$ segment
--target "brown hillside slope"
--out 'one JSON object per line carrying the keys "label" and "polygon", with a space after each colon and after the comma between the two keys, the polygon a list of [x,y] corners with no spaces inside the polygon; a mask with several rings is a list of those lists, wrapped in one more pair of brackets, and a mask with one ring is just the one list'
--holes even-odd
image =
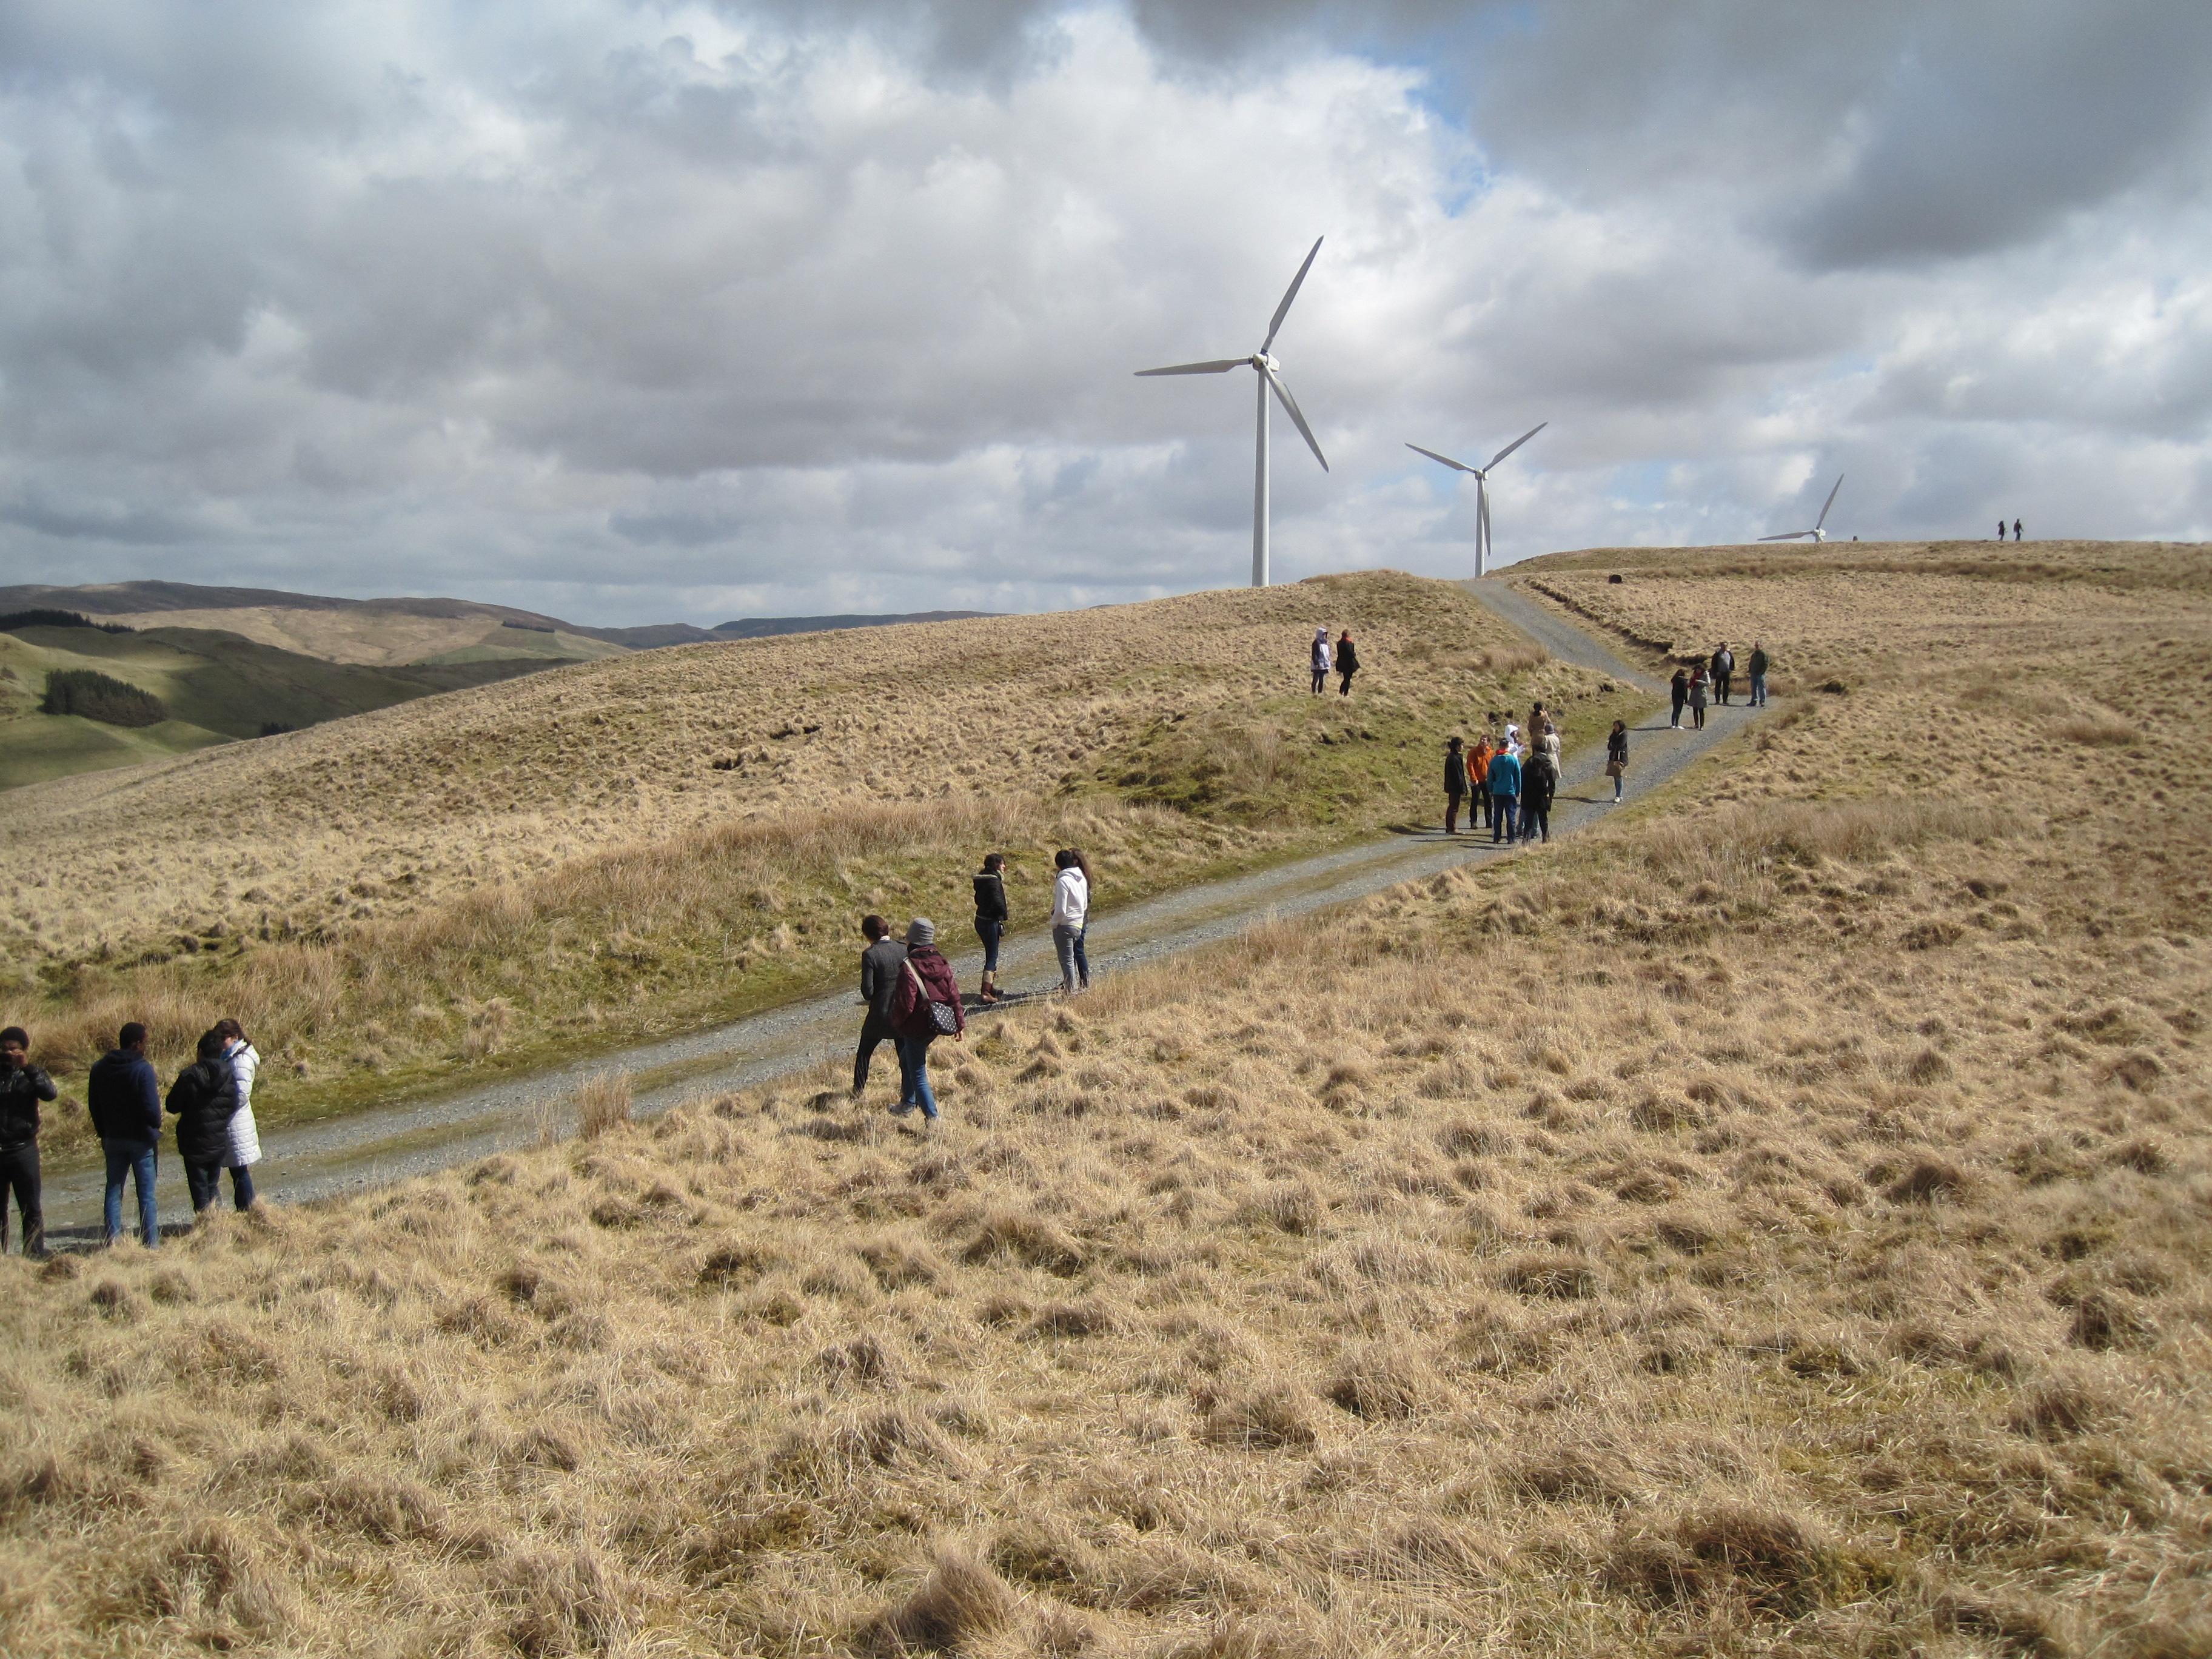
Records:
{"label": "brown hillside slope", "polygon": [[[2212,1083],[2203,1050],[2212,901],[2201,887],[2207,607],[2171,594],[2145,649],[2118,653],[2056,599],[2019,641],[1922,603],[1917,626],[1967,631],[1984,657],[1923,673],[1887,661],[1844,692],[1807,695],[1740,749],[1580,842],[1382,896],[1331,928],[1286,928],[1009,1020],[968,1051],[938,1052],[949,1121],[928,1139],[787,1087],[325,1207],[216,1222],[184,1246],[47,1269],[0,1262],[0,1646],[34,1652],[897,1653],[1181,1656],[2202,1654],[2212,1482]],[[1759,600],[1796,619],[1784,661],[1838,678],[1872,617],[1831,612],[1775,575]],[[1686,641],[1716,617],[1695,572],[1650,580],[1639,616]],[[2131,740],[2074,732],[2069,687],[2092,679]],[[2116,764],[2168,791],[2172,811],[2141,814],[2107,783]],[[2116,902],[2082,869],[2140,862]]]}
{"label": "brown hillside slope", "polygon": [[[512,1061],[554,1040],[671,1029],[842,971],[858,913],[872,908],[963,920],[966,873],[988,842],[1018,854],[1015,900],[1041,916],[1053,846],[1083,842],[1116,900],[1214,869],[1364,833],[1433,793],[1431,744],[1484,712],[1547,696],[1585,738],[1601,712],[1600,677],[1546,662],[1452,586],[1383,573],[1088,611],[667,649],[574,667],[173,763],[27,789],[13,795],[0,857],[0,951],[40,996],[14,1007],[68,1066],[86,1064],[118,1020],[148,1018],[166,1054],[227,1007],[248,1022],[281,1069],[384,1088],[376,1070]],[[1352,627],[1370,665],[1352,698],[1308,696],[1302,666],[1313,626]]]}

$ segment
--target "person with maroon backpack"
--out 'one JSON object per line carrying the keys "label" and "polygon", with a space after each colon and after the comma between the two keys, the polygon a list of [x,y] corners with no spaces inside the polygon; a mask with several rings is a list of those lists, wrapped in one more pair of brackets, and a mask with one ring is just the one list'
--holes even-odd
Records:
{"label": "person with maroon backpack", "polygon": [[891,1004],[890,1022],[896,1035],[902,1082],[902,1099],[890,1109],[901,1117],[920,1107],[927,1121],[935,1122],[940,1116],[927,1071],[928,1046],[939,1036],[962,1036],[965,1022],[960,994],[951,965],[934,945],[934,923],[925,918],[914,918],[906,932],[907,956]]}

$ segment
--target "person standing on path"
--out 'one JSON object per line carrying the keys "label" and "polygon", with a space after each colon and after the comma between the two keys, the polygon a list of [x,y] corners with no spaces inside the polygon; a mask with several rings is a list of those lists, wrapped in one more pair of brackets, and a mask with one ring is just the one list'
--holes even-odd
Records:
{"label": "person standing on path", "polygon": [[913,918],[906,933],[906,949],[891,1012],[901,1060],[902,1091],[900,1102],[890,1108],[893,1115],[903,1116],[919,1107],[927,1122],[936,1122],[940,1115],[927,1073],[927,1050],[939,1035],[959,1036],[964,1034],[964,1017],[959,991],[950,964],[934,945],[934,926],[927,918]]}
{"label": "person standing on path", "polygon": [[1471,831],[1478,826],[1476,814],[1480,814],[1480,828],[1487,829],[1492,827],[1493,808],[1487,782],[1487,772],[1490,761],[1496,750],[1486,728],[1471,754],[1468,764],[1469,779],[1474,798],[1470,811],[1469,826]]}
{"label": "person standing on path", "polygon": [[22,1255],[33,1260],[45,1256],[41,1173],[37,1138],[41,1126],[40,1103],[56,1101],[58,1091],[46,1072],[28,1060],[29,1037],[23,1027],[10,1026],[0,1030],[0,1255],[5,1252],[8,1194],[12,1191],[20,1218]]}
{"label": "person standing on path", "polygon": [[1332,666],[1332,656],[1327,625],[1317,628],[1311,648],[1311,693],[1317,696],[1324,690],[1326,681]]}
{"label": "person standing on path", "polygon": [[897,1052],[897,1038],[890,1019],[890,1010],[906,957],[905,946],[888,937],[888,925],[881,915],[871,913],[862,920],[861,930],[869,942],[862,955],[860,967],[860,996],[867,1008],[854,1064],[852,1094],[856,1099],[864,1093],[876,1048],[888,1040]]}
{"label": "person standing on path", "polygon": [[1352,678],[1360,666],[1354,644],[1348,629],[1343,631],[1337,643],[1334,654],[1334,668],[1340,677],[1340,695],[1348,696]]}
{"label": "person standing on path", "polygon": [[1002,937],[1009,915],[1003,880],[1004,855],[994,853],[985,855],[981,870],[973,878],[975,912],[975,928],[986,952],[978,994],[981,1002],[993,1005],[1001,1000],[995,981]]}
{"label": "person standing on path", "polygon": [[1088,915],[1090,886],[1072,851],[1065,848],[1055,854],[1056,872],[1050,921],[1052,936],[1063,977],[1062,994],[1073,994],[1079,988],[1076,946]]}
{"label": "person standing on path", "polygon": [[1501,749],[1490,761],[1488,778],[1493,812],[1492,844],[1514,841],[1516,827],[1517,802],[1522,785],[1522,769],[1520,762],[1510,746]]}
{"label": "person standing on path", "polygon": [[1559,778],[1559,769],[1549,750],[1539,744],[1523,767],[1520,801],[1521,839],[1525,842],[1540,837],[1548,843],[1548,819]]}
{"label": "person standing on path", "polygon": [[1623,798],[1623,781],[1627,763],[1627,731],[1624,720],[1615,719],[1608,735],[1606,774],[1613,781],[1614,804],[1620,804]]}
{"label": "person standing on path", "polygon": [[167,1097],[167,1111],[177,1117],[177,1142],[196,1218],[214,1206],[219,1196],[220,1178],[230,1150],[229,1123],[237,1109],[236,1079],[225,1053],[226,1042],[220,1032],[210,1028],[198,1041],[195,1060],[179,1073]]}
{"label": "person standing on path", "polygon": [[1748,664],[1750,707],[1764,707],[1767,702],[1766,679],[1771,660],[1760,641],[1755,640]]}
{"label": "person standing on path", "polygon": [[1722,641],[1713,654],[1711,664],[1712,682],[1717,701],[1722,706],[1729,705],[1735,659],[1725,641]]}
{"label": "person standing on path", "polygon": [[1688,697],[1694,728],[1703,730],[1705,724],[1705,712],[1708,702],[1708,684],[1703,665],[1692,670],[1688,685]]}
{"label": "person standing on path", "polygon": [[1678,667],[1670,681],[1670,693],[1672,703],[1670,729],[1680,729],[1682,715],[1688,696],[1689,678],[1686,670]]}
{"label": "person standing on path", "polygon": [[1462,739],[1455,735],[1447,741],[1444,765],[1443,786],[1446,795],[1444,829],[1446,835],[1456,836],[1458,817],[1462,803],[1468,792],[1468,767],[1462,750]]}
{"label": "person standing on path", "polygon": [[1070,848],[1073,866],[1083,877],[1085,890],[1085,909],[1083,921],[1078,929],[1073,948],[1079,988],[1087,990],[1091,983],[1087,956],[1087,936],[1089,918],[1095,907],[1097,894],[1095,876],[1083,851],[1079,848]]}
{"label": "person standing on path", "polygon": [[112,1247],[121,1234],[122,1197],[126,1174],[135,1181],[142,1243],[149,1249],[159,1246],[156,1188],[162,1106],[157,1076],[146,1054],[147,1027],[134,1020],[119,1029],[116,1047],[91,1066],[87,1085],[87,1108],[102,1147],[106,1172],[103,1213],[106,1243]]}
{"label": "person standing on path", "polygon": [[238,1106],[229,1125],[230,1148],[224,1164],[231,1176],[234,1209],[243,1212],[256,1202],[251,1168],[262,1156],[251,1099],[260,1057],[235,1018],[219,1019],[215,1028],[226,1040],[226,1054],[235,1075]]}

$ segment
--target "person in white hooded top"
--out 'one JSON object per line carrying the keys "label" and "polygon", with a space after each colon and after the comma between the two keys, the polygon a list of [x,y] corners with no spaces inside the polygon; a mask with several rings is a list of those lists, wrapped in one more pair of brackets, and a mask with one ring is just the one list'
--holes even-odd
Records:
{"label": "person in white hooded top", "polygon": [[1311,690],[1316,695],[1322,694],[1333,665],[1333,653],[1328,628],[1325,625],[1317,629],[1311,649],[1310,663],[1312,678]]}
{"label": "person in white hooded top", "polygon": [[1056,874],[1050,921],[1053,938],[1063,976],[1063,993],[1071,994],[1087,987],[1087,972],[1079,980],[1078,946],[1087,917],[1090,899],[1088,882],[1073,851],[1063,849],[1055,854]]}
{"label": "person in white hooded top", "polygon": [[260,1057],[235,1018],[227,1018],[218,1021],[215,1030],[222,1036],[236,1083],[237,1109],[228,1121],[229,1150],[223,1164],[231,1176],[234,1208],[242,1212],[252,1206],[256,1195],[250,1167],[262,1157],[250,1100]]}

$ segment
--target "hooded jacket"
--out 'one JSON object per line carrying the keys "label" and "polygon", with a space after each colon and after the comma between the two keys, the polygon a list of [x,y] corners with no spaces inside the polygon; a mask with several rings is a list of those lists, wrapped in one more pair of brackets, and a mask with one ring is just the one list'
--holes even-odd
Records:
{"label": "hooded jacket", "polygon": [[976,921],[1006,921],[1010,915],[1001,872],[983,871],[975,873],[972,878]]}
{"label": "hooded jacket", "polygon": [[88,1076],[87,1104],[96,1133],[104,1142],[148,1146],[158,1142],[161,1126],[162,1105],[157,1075],[152,1064],[143,1054],[118,1048],[110,1051],[93,1065]]}
{"label": "hooded jacket", "polygon": [[194,1061],[179,1073],[167,1095],[167,1110],[177,1117],[177,1146],[183,1161],[193,1166],[222,1165],[229,1153],[229,1121],[238,1105],[235,1074],[228,1058],[220,1055]]}
{"label": "hooded jacket", "polygon": [[1540,748],[1522,768],[1521,798],[1523,810],[1547,813],[1552,805],[1559,776],[1558,769],[1547,753]]}
{"label": "hooded jacket", "polygon": [[949,963],[933,945],[910,946],[894,994],[890,1013],[891,1027],[902,1036],[938,1036],[940,1033],[926,1003],[931,1001],[950,1004],[956,1014],[955,1035],[964,1032],[964,1016],[957,986]]}
{"label": "hooded jacket", "polygon": [[56,1086],[43,1068],[27,1061],[21,1068],[0,1073],[0,1151],[14,1151],[36,1139],[40,1126],[40,1102],[52,1102],[58,1097]]}
{"label": "hooded jacket", "polygon": [[1493,797],[1501,799],[1518,797],[1522,787],[1522,764],[1510,750],[1501,750],[1491,760],[1488,775],[1489,787]]}
{"label": "hooded jacket", "polygon": [[1088,882],[1080,869],[1072,866],[1057,872],[1054,900],[1050,918],[1050,925],[1080,929],[1085,926],[1090,897]]}

